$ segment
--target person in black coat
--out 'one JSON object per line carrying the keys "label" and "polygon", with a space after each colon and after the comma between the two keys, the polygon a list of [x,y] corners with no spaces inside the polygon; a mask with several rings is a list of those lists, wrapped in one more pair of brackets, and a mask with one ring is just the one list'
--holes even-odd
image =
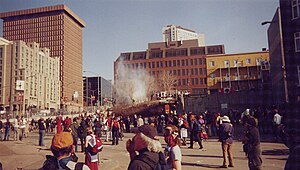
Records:
{"label": "person in black coat", "polygon": [[259,131],[257,127],[257,120],[253,117],[252,117],[248,119],[245,125],[245,131],[246,129],[245,138],[245,143],[247,148],[248,166],[250,170],[261,170],[262,168],[261,150],[260,145],[260,136]]}
{"label": "person in black coat", "polygon": [[286,115],[283,115],[283,125],[281,128],[281,136],[282,140],[284,143],[289,149],[289,156],[286,162],[284,170],[296,170],[300,169],[300,130],[299,126],[300,122],[299,113],[300,115],[299,106],[299,101],[298,103],[294,103],[294,106],[291,102],[286,108]]}
{"label": "person in black coat", "polygon": [[81,152],[84,152],[85,150],[85,139],[87,135],[87,133],[86,124],[84,120],[83,119],[80,123],[80,126],[78,128],[78,133],[77,133],[81,143]]}

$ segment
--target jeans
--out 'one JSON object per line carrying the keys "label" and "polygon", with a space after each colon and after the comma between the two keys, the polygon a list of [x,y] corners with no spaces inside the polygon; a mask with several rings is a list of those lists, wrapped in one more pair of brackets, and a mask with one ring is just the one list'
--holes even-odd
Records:
{"label": "jeans", "polygon": [[83,137],[78,138],[80,139],[81,145],[81,152],[85,152],[85,138]]}
{"label": "jeans", "polygon": [[5,129],[5,133],[4,140],[8,141],[10,136],[10,129],[8,128],[9,129]]}
{"label": "jeans", "polygon": [[74,142],[75,146],[75,152],[78,152],[78,145],[77,147],[78,143],[78,137],[73,137]]}
{"label": "jeans", "polygon": [[45,130],[39,130],[39,146],[44,146],[44,142]]}
{"label": "jeans", "polygon": [[232,144],[228,144],[224,142],[222,142],[222,146],[223,160],[223,166],[227,166],[229,160],[229,165],[231,166],[235,165],[233,163],[232,148]]}
{"label": "jeans", "polygon": [[0,141],[2,141],[2,136],[3,134],[2,129],[0,129]]}
{"label": "jeans", "polygon": [[25,128],[20,128],[20,140],[22,140],[25,134]]}
{"label": "jeans", "polygon": [[119,135],[119,130],[114,130],[113,128],[112,132],[112,136],[113,140],[112,141],[112,145],[116,145],[114,144],[118,145]]}
{"label": "jeans", "polygon": [[19,129],[16,127],[14,127],[14,140],[18,141],[19,135]]}

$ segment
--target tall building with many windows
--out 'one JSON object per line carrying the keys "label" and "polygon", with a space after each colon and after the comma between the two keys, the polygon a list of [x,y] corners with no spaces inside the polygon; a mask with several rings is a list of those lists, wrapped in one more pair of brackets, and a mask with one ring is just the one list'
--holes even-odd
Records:
{"label": "tall building with many windows", "polygon": [[180,26],[178,26],[171,24],[172,25],[168,25],[162,29],[163,41],[169,43],[167,42],[176,41],[190,40],[197,39],[198,41],[199,46],[204,46],[205,44],[205,39],[204,34],[199,34],[194,31],[190,29],[184,28]]}
{"label": "tall building with many windows", "polygon": [[16,113],[20,114],[25,113],[25,110],[32,110],[36,109],[41,110],[56,111],[59,109],[60,101],[60,84],[59,77],[60,73],[59,68],[59,57],[51,58],[49,49],[40,47],[38,43],[26,43],[23,41],[9,41],[0,37],[0,110],[4,110],[8,113]]}
{"label": "tall building with many windows", "polygon": [[[82,30],[85,26],[84,21],[80,18],[65,5],[57,5],[53,6],[30,9],[0,13],[0,18],[3,19],[3,37],[11,41],[18,40],[22,40],[26,42],[36,42],[40,44],[41,48],[45,47],[50,49],[50,56],[59,58],[60,62],[60,88],[61,108],[63,109],[72,102],[78,109],[82,107],[82,94],[83,96],[82,87]],[[76,102],[72,101],[72,97],[74,93],[79,94]]]}

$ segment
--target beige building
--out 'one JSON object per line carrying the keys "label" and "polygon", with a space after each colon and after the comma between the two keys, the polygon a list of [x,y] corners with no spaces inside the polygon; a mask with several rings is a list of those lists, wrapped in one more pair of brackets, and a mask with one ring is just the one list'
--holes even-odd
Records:
{"label": "beige building", "polygon": [[192,40],[197,39],[198,41],[199,46],[205,46],[205,38],[204,34],[199,34],[197,33],[193,30],[189,29],[179,26],[177,26],[173,24],[169,25],[168,25],[162,29],[163,41],[164,42],[180,41],[187,40]]}
{"label": "beige building", "polygon": [[[269,74],[270,69],[269,64],[269,51],[262,51],[260,52],[243,53],[235,54],[228,54],[212,55],[208,55],[206,59],[207,75],[207,83],[208,93],[214,93],[221,92],[228,93],[232,91],[236,91],[256,89],[262,88],[262,85]],[[268,72],[268,74],[264,74],[264,72]]]}
{"label": "beige building", "polygon": [[[79,110],[82,106],[83,91],[82,78],[82,30],[85,26],[84,21],[80,18],[65,5],[56,5],[52,6],[30,9],[0,13],[0,18],[3,19],[3,37],[11,41],[20,40],[27,42],[38,42],[43,49],[45,47],[50,49],[50,57],[57,57],[60,61],[60,91],[61,109],[67,109],[67,106],[73,105],[74,111]],[[77,94],[75,99],[73,99],[73,94]]]}
{"label": "beige building", "polygon": [[34,108],[41,110],[58,110],[60,105],[60,87],[59,74],[60,76],[59,58],[50,58],[50,50],[46,48],[40,48],[38,43],[26,43],[23,41],[10,41],[0,38],[0,78],[1,78],[0,85],[1,89],[0,94],[0,104],[1,110],[8,110],[20,113],[24,113],[24,110],[34,110]]}

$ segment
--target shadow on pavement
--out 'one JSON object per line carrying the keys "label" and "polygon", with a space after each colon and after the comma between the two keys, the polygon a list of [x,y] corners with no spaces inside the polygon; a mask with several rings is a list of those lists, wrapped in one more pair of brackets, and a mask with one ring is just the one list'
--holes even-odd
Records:
{"label": "shadow on pavement", "polygon": [[281,160],[286,161],[288,159],[286,158],[267,158],[265,159],[274,160]]}
{"label": "shadow on pavement", "polygon": [[214,168],[212,169],[220,168],[220,165],[214,165],[206,164],[202,164],[192,163],[182,162],[182,165],[186,166],[197,167]]}
{"label": "shadow on pavement", "polygon": [[181,156],[195,157],[204,157],[217,158],[224,158],[222,156],[208,155],[188,155],[185,154]]}
{"label": "shadow on pavement", "polygon": [[49,148],[37,148],[38,151],[42,151],[40,150],[47,151],[51,151],[51,149]]}
{"label": "shadow on pavement", "polygon": [[262,151],[262,155],[289,155],[289,150],[287,149],[274,149],[272,150],[266,150]]}

